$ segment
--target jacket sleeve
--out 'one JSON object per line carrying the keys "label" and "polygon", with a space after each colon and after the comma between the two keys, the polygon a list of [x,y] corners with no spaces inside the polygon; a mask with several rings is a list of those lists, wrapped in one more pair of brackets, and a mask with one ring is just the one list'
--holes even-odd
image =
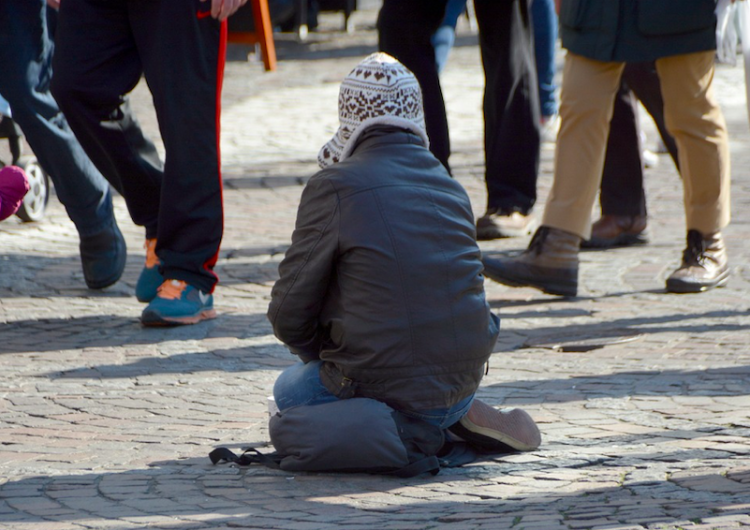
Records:
{"label": "jacket sleeve", "polygon": [[320,326],[319,315],[323,306],[337,255],[339,215],[338,197],[331,183],[326,179],[313,177],[304,189],[298,210],[296,224],[292,237],[292,243],[279,267],[279,277],[272,290],[272,297],[267,315],[272,325],[276,337],[286,344],[292,353],[296,354],[305,362],[319,358],[321,347],[327,340],[327,332]]}

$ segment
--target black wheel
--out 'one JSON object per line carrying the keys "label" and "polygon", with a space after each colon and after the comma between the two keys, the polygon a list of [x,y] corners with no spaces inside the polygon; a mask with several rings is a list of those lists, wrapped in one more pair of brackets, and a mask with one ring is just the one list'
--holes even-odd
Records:
{"label": "black wheel", "polygon": [[45,171],[43,170],[34,157],[28,156],[18,160],[17,165],[23,169],[26,173],[28,178],[30,188],[16,214],[23,222],[31,222],[38,221],[42,219],[49,200],[50,191],[49,178]]}

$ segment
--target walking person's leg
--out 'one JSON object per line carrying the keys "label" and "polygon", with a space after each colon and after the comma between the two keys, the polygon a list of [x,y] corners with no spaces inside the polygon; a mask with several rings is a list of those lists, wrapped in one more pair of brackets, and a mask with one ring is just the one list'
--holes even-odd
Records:
{"label": "walking person's leg", "polygon": [[615,99],[606,150],[606,154],[601,184],[600,201],[602,216],[592,226],[591,238],[582,242],[582,247],[605,248],[645,243],[647,239],[644,233],[646,226],[646,203],[643,183],[644,166],[640,133],[638,101],[629,86],[625,83],[623,78]]}
{"label": "walking person's leg", "polygon": [[664,119],[664,102],[661,91],[660,81],[653,61],[627,63],[623,72],[623,80],[634,93],[645,109],[653,119],[662,140],[668,152],[679,170],[679,164],[677,147],[674,139],[668,131]]}
{"label": "walking person's leg", "polygon": [[142,74],[142,66],[131,33],[127,2],[98,2],[94,0],[78,0],[61,3],[56,34],[56,50],[53,62],[55,74],[52,83],[52,91],[86,153],[106,178],[121,189],[134,223],[146,227],[146,235],[155,237],[156,233],[162,174],[161,165],[155,146],[144,135],[129,106],[127,95],[138,83]]}
{"label": "walking person's leg", "polygon": [[14,119],[18,123],[41,166],[48,173],[54,184],[57,195],[75,225],[80,237],[80,252],[85,281],[90,288],[97,289],[106,287],[116,282],[122,274],[126,260],[126,249],[124,239],[114,219],[111,193],[109,184],[91,162],[71,130],[50,91],[51,64],[54,47],[48,26],[48,9],[44,0],[0,3],[0,68],[4,74],[0,78],[0,91],[10,103]]}
{"label": "walking person's leg", "polygon": [[725,121],[713,91],[714,52],[702,52],[659,59],[656,63],[664,99],[665,122],[677,144],[684,191],[684,201],[686,216],[687,244],[680,267],[667,278],[667,290],[674,292],[699,292],[723,285],[727,281],[729,274],[726,251],[721,231],[730,222],[730,161],[728,137]]}
{"label": "walking person's leg", "polygon": [[474,0],[480,35],[480,43],[486,82],[484,98],[486,181],[488,198],[486,213],[477,222],[477,238],[484,239],[525,235],[533,229],[530,213],[536,201],[536,188],[540,151],[540,116],[531,22],[526,1],[498,2],[494,0]]}
{"label": "walking person's leg", "polygon": [[619,86],[623,64],[595,61],[569,52],[566,57],[560,107],[561,126],[556,146],[555,174],[551,191],[545,209],[542,225],[536,232],[526,251],[516,258],[506,259],[484,258],[485,274],[493,280],[513,286],[530,286],[555,295],[574,296],[577,292],[579,242],[590,237],[590,215],[600,184],[615,94]]}
{"label": "walking person's leg", "polygon": [[450,143],[445,105],[439,79],[434,47],[431,39],[443,19],[447,0],[384,0],[378,18],[379,49],[393,56],[413,72],[421,85],[427,134],[430,140],[430,150],[445,167],[449,169]]}
{"label": "walking person's leg", "polygon": [[558,19],[555,9],[554,0],[531,0],[531,12],[534,36],[534,46],[539,98],[540,102],[540,111],[543,124],[557,114],[558,110],[556,95],[557,87],[554,80],[556,71],[555,56],[558,34]]}
{"label": "walking person's leg", "polygon": [[145,325],[191,324],[214,316],[212,294],[218,278],[214,272],[223,232],[223,209],[219,151],[220,105],[226,46],[226,22],[220,22],[208,15],[211,5],[195,0],[176,3],[166,0],[149,3],[149,17],[140,16],[132,25],[133,36],[138,46],[146,80],[153,95],[156,112],[166,152],[159,215],[156,249],[165,281],[160,292],[143,312],[142,320]]}

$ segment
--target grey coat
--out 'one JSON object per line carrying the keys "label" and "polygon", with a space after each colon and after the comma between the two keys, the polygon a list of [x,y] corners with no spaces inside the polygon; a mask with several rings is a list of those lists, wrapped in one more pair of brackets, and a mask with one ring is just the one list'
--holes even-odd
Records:
{"label": "grey coat", "polygon": [[448,407],[475,392],[499,332],[499,320],[490,311],[484,295],[482,270],[469,198],[461,186],[445,170],[415,134],[390,128],[366,131],[351,157],[312,176],[303,192],[292,243],[279,267],[280,278],[274,286],[268,315],[277,337],[305,361],[318,358],[325,361],[320,376],[327,389],[341,397],[361,396],[377,399],[397,408],[418,410]]}
{"label": "grey coat", "polygon": [[706,51],[715,49],[715,0],[562,0],[560,18],[562,45],[571,52],[594,60],[624,62],[652,61],[664,57]]}

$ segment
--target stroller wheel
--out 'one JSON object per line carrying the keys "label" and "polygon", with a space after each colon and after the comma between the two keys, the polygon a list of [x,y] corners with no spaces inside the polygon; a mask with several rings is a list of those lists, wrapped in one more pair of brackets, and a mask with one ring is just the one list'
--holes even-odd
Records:
{"label": "stroller wheel", "polygon": [[23,222],[31,222],[38,221],[42,219],[49,200],[50,191],[49,178],[34,157],[21,157],[16,164],[26,172],[30,188],[16,214]]}

